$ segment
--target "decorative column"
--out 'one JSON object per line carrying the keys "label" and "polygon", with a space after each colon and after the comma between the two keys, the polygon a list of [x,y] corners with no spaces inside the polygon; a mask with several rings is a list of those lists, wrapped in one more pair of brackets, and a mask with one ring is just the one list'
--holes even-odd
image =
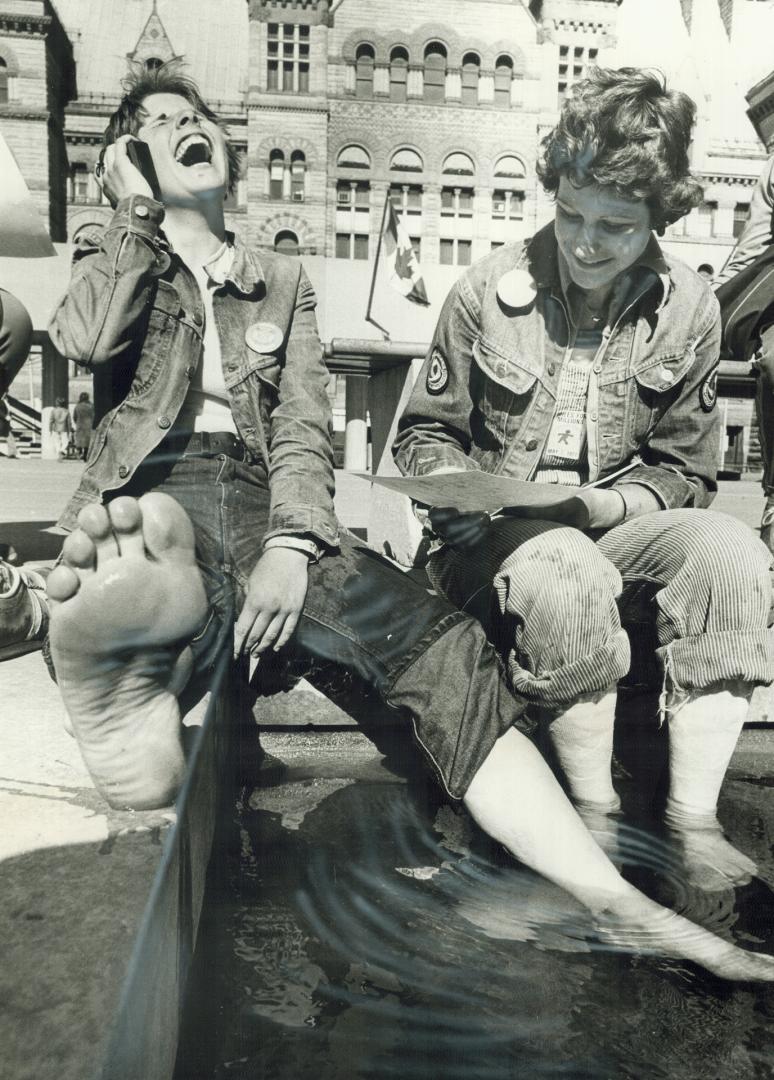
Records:
{"label": "decorative column", "polygon": [[368,464],[368,432],[367,417],[368,395],[368,376],[347,375],[345,386],[345,420],[344,469],[354,471],[366,471]]}
{"label": "decorative column", "polygon": [[494,75],[490,72],[482,72],[479,77],[478,90],[479,103],[484,104],[492,104],[494,101]]}
{"label": "decorative column", "polygon": [[389,66],[384,64],[377,64],[374,69],[374,94],[388,96],[390,91],[390,83]]}
{"label": "decorative column", "polygon": [[355,77],[356,73],[354,64],[347,62],[345,65],[345,69],[344,88],[346,93],[355,94]]}
{"label": "decorative column", "polygon": [[423,67],[415,65],[409,65],[407,79],[407,96],[409,99],[414,98],[422,98],[424,82],[423,75]]}
{"label": "decorative column", "polygon": [[447,102],[459,102],[461,99],[461,74],[459,69],[448,69],[446,73],[445,82],[445,97]]}

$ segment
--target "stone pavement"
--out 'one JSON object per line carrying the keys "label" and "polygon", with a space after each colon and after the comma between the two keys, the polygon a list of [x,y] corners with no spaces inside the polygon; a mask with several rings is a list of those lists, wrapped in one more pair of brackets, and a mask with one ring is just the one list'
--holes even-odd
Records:
{"label": "stone pavement", "polygon": [[[0,976],[0,999],[8,1003],[0,1016],[0,1041],[5,1075],[11,1080],[79,1080],[100,1074],[111,1080],[160,1080],[170,1074],[176,1031],[176,1010],[186,971],[177,962],[192,950],[217,796],[211,782],[215,749],[207,748],[182,829],[175,810],[134,814],[109,810],[95,792],[73,740],[63,732],[60,698],[37,652],[0,664],[0,804],[2,808],[0,934],[5,950]],[[53,524],[75,486],[82,466],[74,462],[0,459],[0,543],[13,544],[22,562],[50,565],[62,544]],[[351,729],[353,718],[303,682],[296,690],[260,701],[256,713],[267,749],[297,765],[305,750],[292,729],[324,728],[336,742],[336,754],[353,762],[365,754],[369,769],[385,769],[385,759]],[[763,498],[754,481],[724,482],[716,506],[756,526]],[[342,473],[338,474],[337,513],[350,528],[365,528],[369,502],[364,481]],[[770,731],[745,731],[732,766],[770,776],[774,762]],[[770,693],[758,694],[755,720],[768,716]]]}

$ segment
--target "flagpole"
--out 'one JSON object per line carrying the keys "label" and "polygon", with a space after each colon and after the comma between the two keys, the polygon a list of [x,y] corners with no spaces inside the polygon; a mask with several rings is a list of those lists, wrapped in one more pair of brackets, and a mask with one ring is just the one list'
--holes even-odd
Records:
{"label": "flagpole", "polygon": [[385,340],[390,340],[390,334],[384,327],[371,317],[371,311],[380,256],[389,200],[389,187],[388,187],[385,198],[379,233],[375,262],[372,276],[365,320],[373,325],[382,332]]}

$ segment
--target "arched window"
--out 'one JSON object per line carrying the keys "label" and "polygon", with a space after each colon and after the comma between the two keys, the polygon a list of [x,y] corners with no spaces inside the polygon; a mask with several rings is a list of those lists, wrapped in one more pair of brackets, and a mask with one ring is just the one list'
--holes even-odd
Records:
{"label": "arched window", "polygon": [[345,147],[339,152],[336,163],[338,168],[361,169],[369,169],[371,164],[370,157],[366,150],[359,146],[355,145],[350,145]]}
{"label": "arched window", "polygon": [[406,49],[400,45],[391,50],[390,57],[390,100],[394,102],[405,102],[407,98],[407,82],[409,55]]}
{"label": "arched window", "polygon": [[423,97],[424,101],[432,103],[443,103],[445,99],[445,82],[447,58],[446,48],[440,42],[431,42],[426,47],[424,53],[424,80]]}
{"label": "arched window", "polygon": [[271,151],[269,158],[269,199],[282,199],[284,195],[284,174],[285,164],[283,151],[279,149],[275,149]]}
{"label": "arched window", "polygon": [[274,248],[275,252],[293,256],[299,256],[299,242],[297,234],[291,230],[281,230],[276,235],[274,241]]}
{"label": "arched window", "polygon": [[733,235],[736,240],[740,236],[747,222],[749,216],[750,206],[750,202],[739,202],[735,204],[733,219]]}
{"label": "arched window", "polygon": [[153,71],[163,66],[163,62],[160,58],[156,57],[148,57],[144,63],[145,68],[149,71]]}
{"label": "arched window", "polygon": [[89,165],[83,161],[76,161],[72,163],[70,178],[70,201],[77,203],[85,203],[89,201],[89,186],[90,172]]}
{"label": "arched window", "polygon": [[477,54],[472,52],[464,55],[463,59],[461,77],[461,101],[462,105],[474,106],[478,104],[478,90],[481,61]]}
{"label": "arched window", "polygon": [[0,105],[9,102],[9,79],[7,63],[1,56],[0,59]]}
{"label": "arched window", "polygon": [[494,171],[494,176],[510,179],[516,179],[523,180],[526,175],[526,170],[522,161],[514,155],[505,155],[497,161]]}
{"label": "arched window", "polygon": [[513,61],[508,55],[502,55],[496,59],[494,78],[494,106],[501,108],[509,108],[511,101],[511,86],[513,78]]}
{"label": "arched window", "polygon": [[475,172],[474,164],[471,158],[466,154],[460,152],[456,152],[449,155],[444,162],[442,171],[444,176],[473,176]]}
{"label": "arched window", "polygon": [[291,199],[294,201],[304,201],[305,197],[305,185],[306,163],[305,156],[302,151],[297,150],[292,152],[291,157]]}
{"label": "arched window", "polygon": [[423,164],[422,159],[418,153],[408,148],[396,150],[390,161],[390,171],[415,172],[423,172]]}
{"label": "arched window", "polygon": [[474,163],[468,155],[460,152],[454,152],[445,159],[442,170],[441,215],[447,217],[471,217],[473,213],[473,202],[474,192],[472,181],[475,171]]}
{"label": "arched window", "polygon": [[373,46],[365,43],[358,46],[356,52],[356,79],[355,86],[357,98],[369,99],[373,97],[374,68],[375,52]]}

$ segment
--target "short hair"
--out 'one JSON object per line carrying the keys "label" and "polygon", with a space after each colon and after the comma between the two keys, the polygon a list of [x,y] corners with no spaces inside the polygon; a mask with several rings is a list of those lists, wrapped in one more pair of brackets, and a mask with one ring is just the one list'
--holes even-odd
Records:
{"label": "short hair", "polygon": [[63,397],[58,397],[54,400],[57,407],[62,407],[66,406],[66,399]]}
{"label": "short hair", "polygon": [[89,394],[86,392],[81,392],[79,395],[79,402],[87,402],[91,399],[89,399]]}
{"label": "short hair", "polygon": [[108,146],[124,135],[137,135],[141,126],[144,112],[143,101],[150,95],[160,93],[176,94],[184,98],[198,112],[222,129],[225,137],[228,169],[227,187],[229,192],[233,191],[240,177],[241,167],[239,155],[228,137],[227,129],[205,102],[195,81],[180,71],[180,61],[172,60],[151,68],[139,63],[132,64],[129,72],[121,82],[124,93],[118,107],[110,117],[103,136],[104,146]]}
{"label": "short hair", "polygon": [[703,263],[698,266],[697,271],[698,273],[705,272],[714,275],[714,268],[711,264],[707,263]]}
{"label": "short hair", "polygon": [[621,198],[644,199],[650,208],[652,225],[659,232],[702,202],[703,188],[690,173],[689,150],[697,109],[692,99],[680,91],[668,90],[663,74],[655,70],[632,68],[610,69],[596,68],[572,87],[572,95],[565,100],[556,127],[545,137],[537,172],[546,190],[556,194],[563,174],[579,187],[591,183],[612,187]]}

